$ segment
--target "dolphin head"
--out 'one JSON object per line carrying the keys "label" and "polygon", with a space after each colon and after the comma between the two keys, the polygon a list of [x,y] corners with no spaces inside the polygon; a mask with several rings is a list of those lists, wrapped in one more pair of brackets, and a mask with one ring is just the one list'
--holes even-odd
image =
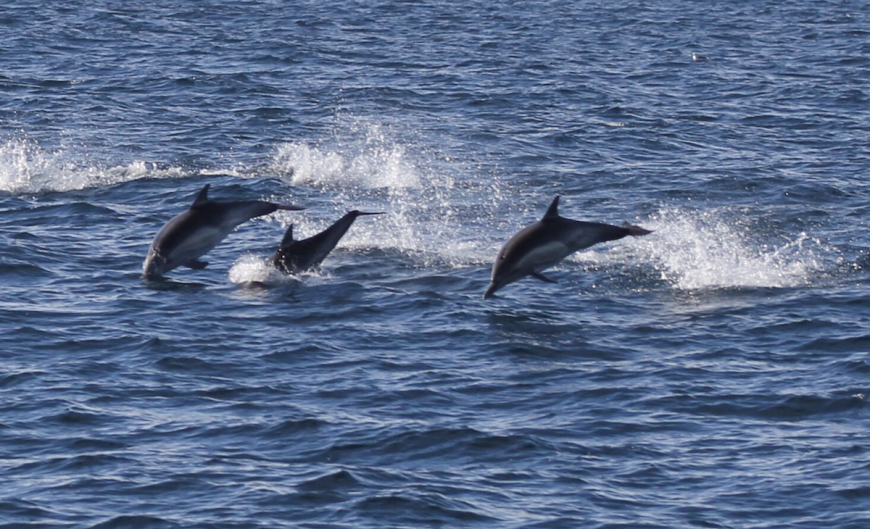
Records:
{"label": "dolphin head", "polygon": [[517,264],[512,256],[507,255],[507,245],[500,253],[493,267],[491,281],[483,296],[484,299],[488,299],[493,296],[496,292],[506,286],[519,280],[528,275],[529,271],[517,266]]}
{"label": "dolphin head", "polygon": [[491,282],[483,295],[484,300],[488,299],[493,296],[495,292],[505,285],[499,285],[495,282]]}
{"label": "dolphin head", "polygon": [[499,274],[497,270],[496,270],[487,289],[483,295],[483,299],[488,299],[494,295],[499,290],[510,284],[520,280],[528,274],[523,271],[516,270],[512,270],[505,274]]}
{"label": "dolphin head", "polygon": [[149,252],[143,264],[143,278],[148,279],[156,278],[162,276],[167,270],[167,259],[152,248]]}

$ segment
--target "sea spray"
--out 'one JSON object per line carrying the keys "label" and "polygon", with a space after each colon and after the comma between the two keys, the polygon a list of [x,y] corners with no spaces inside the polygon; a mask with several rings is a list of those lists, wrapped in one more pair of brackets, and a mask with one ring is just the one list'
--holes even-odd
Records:
{"label": "sea spray", "polygon": [[824,248],[821,242],[805,233],[787,234],[773,234],[756,231],[728,210],[694,211],[675,209],[664,209],[652,215],[640,224],[655,231],[650,237],[630,241],[624,245],[582,253],[574,259],[581,261],[590,260],[599,264],[619,261],[651,266],[661,279],[682,290],[692,290],[716,288],[773,288],[796,287],[807,284],[815,274],[824,270],[824,262],[833,252]]}
{"label": "sea spray", "polygon": [[281,215],[275,216],[284,227],[292,221],[303,236],[311,236],[351,209],[384,210],[387,214],[370,223],[355,225],[341,243],[344,248],[375,248],[402,253],[422,267],[443,266],[455,268],[489,262],[502,235],[492,236],[498,215],[504,214],[504,184],[492,175],[481,175],[474,165],[440,150],[438,138],[420,138],[418,134],[382,124],[357,119],[339,122],[334,137],[312,143],[290,142],[276,146],[266,170],[294,185],[324,190],[336,206],[327,213],[329,217],[314,218],[319,212],[307,212],[305,221]]}
{"label": "sea spray", "polygon": [[154,163],[140,160],[123,165],[108,165],[90,160],[84,149],[74,150],[67,148],[48,150],[41,147],[35,142],[25,139],[10,139],[0,143],[0,191],[12,193],[36,193],[48,191],[58,191],[62,192],[94,187],[101,187],[144,178],[178,178],[190,175],[189,171],[176,167],[162,167]]}

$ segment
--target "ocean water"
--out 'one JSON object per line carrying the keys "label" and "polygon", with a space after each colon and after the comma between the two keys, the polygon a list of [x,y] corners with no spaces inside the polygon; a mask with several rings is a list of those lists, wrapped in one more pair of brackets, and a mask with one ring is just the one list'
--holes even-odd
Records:
{"label": "ocean water", "polygon": [[[145,2],[12,0],[0,7],[0,488],[0,528],[379,528],[392,527],[569,528],[870,528],[870,234],[870,4],[859,0],[450,2],[446,1],[165,1]],[[625,220],[656,231],[580,251],[549,273],[558,285],[524,279],[483,302],[493,258],[512,233],[537,220],[558,193],[565,217],[618,224]],[[208,269],[175,269],[164,282],[139,278],[152,237],[208,183],[216,199],[265,199],[308,206],[304,212],[281,212],[244,224],[206,257]],[[280,276],[266,261],[290,223],[301,236],[312,235],[352,208],[388,213],[359,219],[321,269],[294,277]]]}

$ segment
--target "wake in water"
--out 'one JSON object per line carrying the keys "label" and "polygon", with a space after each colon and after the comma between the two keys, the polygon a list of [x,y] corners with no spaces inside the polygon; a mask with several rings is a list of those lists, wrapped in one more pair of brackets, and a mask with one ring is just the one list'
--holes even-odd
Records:
{"label": "wake in water", "polygon": [[[351,209],[386,210],[376,223],[358,223],[348,233],[339,246],[354,250],[376,249],[401,254],[417,267],[463,268],[490,265],[501,244],[521,225],[512,219],[525,215],[537,198],[532,195],[518,204],[507,184],[494,175],[479,175],[479,167],[431,147],[440,143],[398,127],[352,118],[339,119],[333,136],[313,143],[293,142],[278,144],[265,164],[221,170],[192,170],[140,161],[114,166],[91,162],[88,157],[65,149],[50,151],[27,139],[12,139],[0,144],[0,192],[23,193],[76,190],[104,186],[145,178],[180,178],[218,174],[242,178],[277,176],[292,185],[322,191],[326,202],[300,216],[279,212],[265,221],[279,223],[284,230],[291,221],[301,236],[310,236],[328,227],[336,217]],[[705,212],[664,209],[643,220],[656,234],[622,246],[581,253],[570,260],[643,266],[648,264],[661,279],[682,290],[753,287],[778,288],[803,286],[831,266],[836,253],[805,233],[770,242],[739,223],[725,209]],[[266,260],[248,256],[236,262],[229,275],[232,283],[276,283],[276,272]]]}
{"label": "wake in water", "polygon": [[654,245],[648,241],[644,243],[663,278],[681,289],[725,288],[746,287],[779,288],[804,286],[810,281],[814,273],[822,271],[824,267],[820,256],[826,253],[820,242],[803,233],[778,243],[770,243],[756,237],[747,229],[718,217],[714,211],[695,215],[666,209],[651,220],[662,225],[662,236]]}
{"label": "wake in water", "polygon": [[[328,217],[353,209],[384,210],[388,213],[373,223],[355,226],[341,243],[343,247],[363,249],[375,248],[403,253],[424,266],[444,266],[456,268],[488,262],[497,248],[482,240],[481,234],[490,234],[498,216],[504,215],[506,186],[493,176],[481,177],[471,165],[428,146],[438,142],[421,141],[415,132],[402,131],[383,124],[353,119],[340,123],[333,138],[313,144],[295,142],[278,145],[266,169],[291,184],[323,190],[329,193],[333,207]],[[329,222],[326,218],[299,221],[279,214],[278,220],[285,227],[291,221],[295,222],[300,232],[309,235],[326,228]]]}
{"label": "wake in water", "polygon": [[240,285],[255,284],[260,284],[270,286],[295,283],[301,280],[302,276],[293,276],[284,274],[274,267],[268,258],[248,254],[241,257],[233,264],[229,272],[229,280],[234,284]]}
{"label": "wake in water", "polygon": [[824,271],[832,254],[832,250],[824,248],[821,242],[804,233],[775,243],[767,242],[764,236],[737,222],[725,211],[718,210],[703,212],[667,209],[650,216],[648,223],[655,233],[649,238],[633,241],[623,250],[618,249],[581,255],[579,259],[589,259],[601,263],[621,261],[650,264],[663,280],[682,290],[694,290],[724,288],[775,288],[798,287],[808,284],[815,275]]}
{"label": "wake in water", "polygon": [[[378,134],[373,141],[367,140],[364,146],[357,146],[350,148],[350,152],[345,151],[346,147],[339,147],[340,150],[330,150],[302,143],[288,143],[277,146],[270,168],[279,174],[287,175],[290,183],[300,186],[319,187],[329,189],[345,189],[353,187],[364,189],[420,189],[423,184],[418,168],[409,157],[404,145],[392,143],[387,143],[382,135]],[[452,179],[445,178],[436,183],[439,188],[450,188],[454,185]]]}
{"label": "wake in water", "polygon": [[102,187],[144,178],[180,178],[191,175],[190,172],[177,167],[161,168],[152,162],[135,161],[127,165],[107,166],[92,162],[70,151],[64,149],[49,151],[28,140],[14,139],[0,143],[0,191],[12,193],[35,193],[49,191],[65,192],[93,187]]}
{"label": "wake in water", "polygon": [[[374,248],[399,250],[417,260],[425,267],[446,265],[455,268],[490,265],[498,247],[513,228],[503,224],[501,217],[514,212],[504,212],[507,190],[494,178],[479,179],[491,184],[472,186],[457,173],[463,168],[444,156],[413,156],[414,147],[392,138],[381,126],[345,128],[353,134],[336,138],[332,146],[289,143],[277,147],[270,166],[295,185],[322,187],[337,195],[339,201],[350,202],[360,194],[390,204],[383,224],[360,226],[349,233],[343,246],[361,249]],[[729,288],[782,288],[806,285],[830,264],[832,251],[805,233],[792,237],[778,237],[775,242],[741,224],[725,209],[704,212],[664,209],[640,221],[656,233],[647,239],[630,241],[623,249],[615,247],[584,253],[574,259],[652,267],[660,278],[681,290]],[[310,231],[322,229],[327,225],[322,222],[301,227]]]}

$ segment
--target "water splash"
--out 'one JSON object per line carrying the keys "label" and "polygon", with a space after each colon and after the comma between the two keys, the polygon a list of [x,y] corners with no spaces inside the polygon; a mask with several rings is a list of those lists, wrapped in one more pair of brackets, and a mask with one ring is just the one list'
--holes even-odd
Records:
{"label": "water splash", "polygon": [[334,136],[313,144],[287,143],[277,146],[267,169],[293,184],[329,191],[334,206],[327,217],[316,218],[314,212],[301,220],[296,216],[278,214],[276,218],[285,226],[291,222],[295,223],[299,233],[309,236],[325,228],[349,209],[366,209],[388,213],[374,220],[358,220],[340,245],[355,248],[374,248],[401,253],[423,266],[442,266],[459,267],[490,260],[492,251],[482,234],[489,234],[499,208],[504,209],[504,184],[491,175],[479,175],[479,168],[437,147],[445,144],[437,138],[424,138],[416,131],[403,130],[400,126],[347,118],[339,121]]}
{"label": "water splash", "polygon": [[286,284],[293,284],[302,281],[309,281],[329,278],[329,273],[319,268],[297,274],[285,274],[275,268],[267,258],[250,254],[242,256],[233,263],[228,274],[230,282],[237,285],[256,284],[272,286]]}
{"label": "water splash", "polygon": [[270,285],[279,284],[285,281],[287,277],[272,266],[268,259],[249,254],[241,257],[233,264],[229,272],[229,279],[231,283],[240,285],[257,283]]}
{"label": "water splash", "polygon": [[400,145],[374,145],[361,152],[330,151],[303,143],[288,143],[278,146],[270,165],[271,170],[281,175],[288,175],[291,184],[331,189],[352,187],[365,188],[388,188],[393,189],[421,187],[420,177],[414,165],[409,160],[404,147]]}
{"label": "water splash", "polygon": [[186,176],[186,171],[176,167],[162,168],[151,162],[135,161],[130,164],[110,167],[89,161],[65,149],[46,150],[30,140],[13,139],[0,143],[0,191],[12,193],[33,193],[49,191],[70,191],[93,187],[105,186],[143,178],[173,178]]}
{"label": "water splash", "polygon": [[[296,185],[334,189],[358,188],[365,189],[419,189],[425,186],[422,180],[431,181],[434,174],[424,170],[434,159],[424,153],[422,160],[411,156],[411,152],[421,153],[428,150],[418,142],[400,139],[401,134],[389,126],[357,118],[346,118],[339,121],[334,137],[318,145],[291,142],[277,146],[268,168]],[[448,174],[442,173],[438,181],[443,185],[453,185]]]}
{"label": "water splash", "polygon": [[691,212],[676,210],[663,210],[652,216],[647,225],[656,232],[648,237],[633,240],[630,246],[637,254],[638,259],[652,263],[662,279],[671,283],[677,288],[687,290],[718,288],[782,288],[806,285],[816,273],[824,270],[824,262],[832,252],[823,248],[822,243],[803,232],[793,236],[777,236],[775,242],[770,242],[770,237],[740,222],[725,211]]}

